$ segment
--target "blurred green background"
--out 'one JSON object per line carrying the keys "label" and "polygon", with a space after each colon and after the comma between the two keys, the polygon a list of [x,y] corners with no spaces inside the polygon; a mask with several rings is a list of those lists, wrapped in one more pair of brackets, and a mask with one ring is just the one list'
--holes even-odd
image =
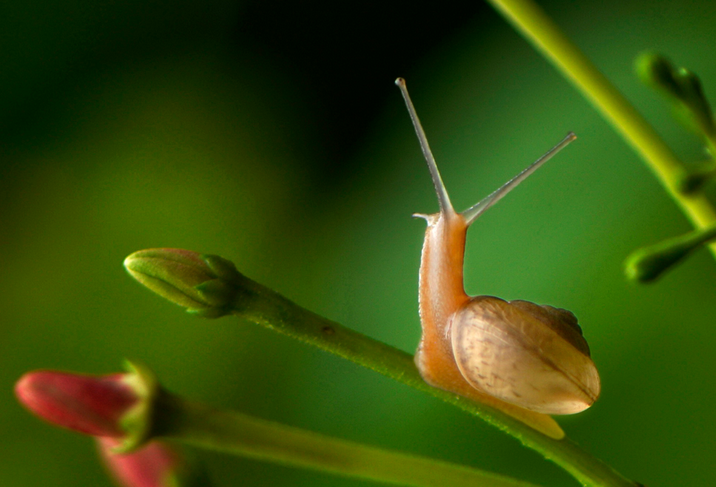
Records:
{"label": "blurred green background", "polygon": [[[631,286],[622,278],[621,262],[632,249],[687,231],[690,227],[642,163],[592,108],[491,9],[481,2],[434,4],[368,2],[322,3],[42,0],[0,5],[0,307],[0,486],[110,486],[89,439],[45,425],[18,406],[11,391],[17,377],[38,367],[104,374],[118,370],[123,357],[139,358],[152,366],[169,389],[201,400],[348,439],[459,462],[552,486],[576,485],[564,472],[479,420],[395,382],[324,353],[232,318],[197,320],[133,282],[120,265],[125,256],[138,249],[167,246],[220,254],[234,261],[241,271],[310,309],[406,351],[413,351],[418,341],[417,274],[424,224],[409,215],[437,209],[431,182],[394,78],[405,76],[455,204],[461,208],[476,202],[573,130],[580,139],[486,215],[468,234],[467,291],[566,307],[577,314],[601,372],[604,395],[584,414],[558,419],[570,437],[623,474],[651,486],[716,484],[714,311],[715,264],[704,250],[652,287]],[[698,140],[675,123],[660,97],[638,84],[631,63],[640,50],[657,49],[702,76],[707,94],[716,101],[716,2],[679,0],[575,2],[549,0],[541,4],[650,120],[685,161],[703,158]],[[374,484],[198,451],[217,486],[358,486]]]}

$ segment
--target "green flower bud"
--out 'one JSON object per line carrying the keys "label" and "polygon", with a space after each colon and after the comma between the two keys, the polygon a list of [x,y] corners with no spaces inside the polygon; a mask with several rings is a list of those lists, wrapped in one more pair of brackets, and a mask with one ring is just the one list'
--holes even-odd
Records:
{"label": "green flower bud", "polygon": [[139,282],[161,296],[187,309],[190,313],[209,318],[216,318],[229,313],[231,303],[237,293],[237,285],[242,277],[230,261],[214,255],[204,255],[187,250],[162,248],[143,250],[133,253],[125,259],[124,264],[129,273]]}
{"label": "green flower bud", "polygon": [[641,248],[632,253],[625,262],[625,273],[628,279],[644,283],[653,281],[659,277],[667,270],[682,260],[692,252],[701,246],[716,238],[716,226],[703,230],[699,230],[661,242],[652,246]]}
{"label": "green flower bud", "polygon": [[662,55],[650,52],[641,53],[636,59],[635,64],[636,71],[642,82],[654,88],[662,91],[676,98],[682,97],[683,92],[675,77],[675,70],[671,62]]}
{"label": "green flower bud", "polygon": [[666,94],[674,104],[676,109],[690,127],[707,136],[713,136],[716,132],[712,111],[706,98],[699,78],[693,73],[685,68],[676,68],[664,56],[653,53],[643,53],[637,59],[635,64],[638,75],[644,83]]}

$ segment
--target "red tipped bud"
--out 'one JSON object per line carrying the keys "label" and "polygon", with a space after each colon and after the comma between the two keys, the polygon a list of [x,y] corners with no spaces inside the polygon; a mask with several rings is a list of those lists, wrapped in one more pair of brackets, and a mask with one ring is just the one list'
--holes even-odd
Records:
{"label": "red tipped bud", "polygon": [[36,371],[25,374],[16,384],[15,391],[20,402],[39,417],[56,425],[94,436],[106,465],[121,487],[182,487],[197,486],[208,487],[208,480],[199,476],[203,471],[191,469],[177,448],[160,441],[151,441],[154,416],[162,413],[155,411],[156,403],[161,403],[160,396],[167,398],[167,393],[160,388],[154,375],[145,367],[139,364],[126,362],[128,373],[102,376],[93,376],[51,371]]}
{"label": "red tipped bud", "polygon": [[36,371],[25,374],[16,384],[15,393],[21,403],[36,415],[47,421],[63,427],[96,436],[123,437],[126,433],[121,423],[126,413],[138,403],[139,398],[133,387],[126,382],[127,374],[116,374],[104,376],[92,376],[50,371]]}
{"label": "red tipped bud", "polygon": [[147,441],[152,434],[154,411],[157,398],[162,392],[152,372],[142,365],[126,361],[127,373],[102,376],[93,376],[51,371],[38,371],[25,374],[17,383],[15,387],[16,395],[21,403],[38,416],[56,425],[94,436],[114,438],[122,442],[121,450],[127,451],[137,448]]}

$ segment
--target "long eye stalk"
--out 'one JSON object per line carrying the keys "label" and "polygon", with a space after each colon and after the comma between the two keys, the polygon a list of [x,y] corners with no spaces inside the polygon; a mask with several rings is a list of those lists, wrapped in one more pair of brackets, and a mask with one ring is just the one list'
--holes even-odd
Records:
{"label": "long eye stalk", "polygon": [[447,192],[439,172],[433,155],[421,124],[407,90],[406,84],[404,78],[397,78],[395,83],[400,89],[404,99],[419,140],[422,151],[427,162],[436,191],[442,213],[455,213]]}
{"label": "long eye stalk", "polygon": [[[469,226],[483,213],[492,206],[566,146],[578,137],[571,131],[562,141],[517,175],[488,196],[463,212],[461,214]],[[404,99],[419,140],[422,151],[427,162],[436,191],[442,213],[455,213],[450,201],[449,196],[441,177],[425,134],[407,90],[404,78],[398,78],[395,82],[400,89]]]}
{"label": "long eye stalk", "polygon": [[541,166],[578,137],[571,131],[564,139],[533,163],[492,193],[473,206],[461,213],[468,225],[474,222],[479,216],[496,203],[509,192],[537,170]]}

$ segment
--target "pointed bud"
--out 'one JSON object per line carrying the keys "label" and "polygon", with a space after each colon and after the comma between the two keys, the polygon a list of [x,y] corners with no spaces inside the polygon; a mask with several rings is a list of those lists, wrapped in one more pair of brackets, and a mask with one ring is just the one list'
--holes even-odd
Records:
{"label": "pointed bud", "polygon": [[41,418],[56,425],[90,435],[121,439],[125,449],[133,448],[143,443],[149,435],[154,404],[158,389],[154,376],[145,369],[134,364],[128,363],[129,373],[100,376],[93,376],[51,371],[38,371],[27,373],[16,383],[15,392],[19,401],[32,412]]}
{"label": "pointed bud", "polygon": [[162,248],[138,251],[127,257],[124,262],[125,267],[136,280],[161,296],[187,309],[188,312],[209,318],[219,317],[229,313],[231,303],[237,292],[237,284],[242,277],[231,262],[215,255],[204,255],[187,250]]}
{"label": "pointed bud", "polygon": [[21,403],[39,417],[57,425],[91,435],[99,436],[122,437],[125,433],[121,425],[121,418],[138,403],[139,397],[125,379],[126,374],[117,374],[99,377],[48,371],[37,371],[25,374],[16,384],[15,393]]}
{"label": "pointed bud", "polygon": [[625,262],[625,272],[628,279],[644,283],[653,281],[659,277],[667,270],[678,263],[692,252],[701,246],[716,238],[716,227],[696,231],[658,243],[652,246],[639,249],[632,253]]}
{"label": "pointed bud", "polygon": [[684,120],[692,128],[707,136],[712,136],[716,131],[712,111],[706,98],[699,78],[693,73],[685,68],[675,68],[664,56],[648,52],[640,55],[635,62],[637,72],[644,83],[661,91],[669,97]]}
{"label": "pointed bud", "polygon": [[651,52],[643,52],[635,59],[635,69],[642,82],[654,88],[662,91],[675,98],[683,97],[683,91],[676,79],[675,70],[670,61],[663,56],[659,54]]}
{"label": "pointed bud", "polygon": [[194,474],[178,448],[161,441],[152,441],[130,453],[115,453],[120,442],[111,438],[96,438],[100,454],[106,466],[119,485],[123,487],[185,487],[195,485],[201,485],[194,482]]}

